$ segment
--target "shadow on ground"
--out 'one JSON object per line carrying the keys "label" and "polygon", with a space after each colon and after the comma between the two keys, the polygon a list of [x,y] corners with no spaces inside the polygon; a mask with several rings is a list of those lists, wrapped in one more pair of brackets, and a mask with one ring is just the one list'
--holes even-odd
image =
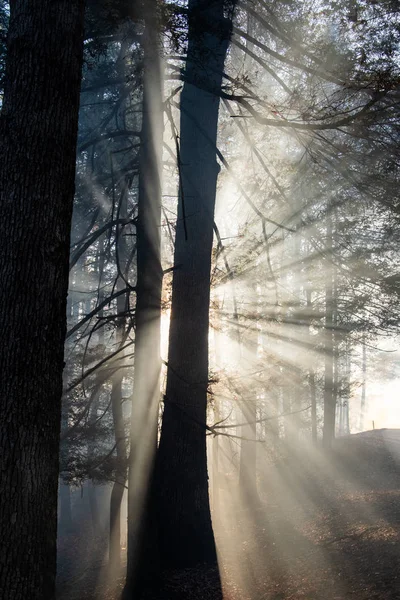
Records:
{"label": "shadow on ground", "polygon": [[[213,518],[217,541],[224,600],[398,600],[400,596],[400,436],[399,430],[379,430],[339,439],[329,454],[305,446],[295,448],[274,464],[267,464],[258,484],[259,497],[252,502],[244,502],[234,489],[220,494],[218,510],[214,510]],[[164,573],[162,590],[146,592],[144,600],[221,600],[218,569],[200,568]],[[91,565],[82,575],[73,574],[68,587],[60,581],[58,600],[117,600],[123,585],[123,576],[96,589],[101,565]]]}

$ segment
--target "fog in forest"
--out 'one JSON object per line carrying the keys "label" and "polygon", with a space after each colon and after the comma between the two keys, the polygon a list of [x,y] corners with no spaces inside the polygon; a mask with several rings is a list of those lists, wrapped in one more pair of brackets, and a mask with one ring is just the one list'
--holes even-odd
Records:
{"label": "fog in forest", "polygon": [[[253,597],[259,557],[264,552],[252,538],[254,527],[262,529],[285,571],[285,561],[296,561],[293,547],[312,543],[305,515],[318,510],[318,495],[308,477],[298,466],[297,480],[276,466],[301,456],[311,473],[334,479],[346,478],[340,465],[332,465],[322,452],[322,436],[341,437],[375,429],[394,429],[400,426],[398,309],[396,204],[397,166],[397,93],[390,80],[375,92],[373,80],[381,67],[388,77],[397,78],[398,49],[389,58],[380,56],[379,40],[365,39],[367,25],[356,25],[345,12],[336,14],[322,3],[302,3],[296,8],[288,6],[284,20],[266,3],[245,3],[237,9],[221,88],[216,155],[218,166],[211,273],[207,446],[211,508],[224,587],[232,588],[232,568],[243,594]],[[105,363],[115,379],[105,379],[103,365],[76,388],[69,408],[68,427],[86,410],[81,432],[71,437],[68,468],[73,519],[81,512],[90,536],[97,540],[103,527],[101,552],[84,560],[101,563],[100,590],[110,576],[106,538],[109,527],[109,495],[118,474],[110,409],[116,385],[123,398],[120,426],[128,427],[133,380],[136,267],[135,262],[140,166],[139,144],[141,87],[134,66],[141,52],[126,25],[120,42],[111,43],[85,72],[81,102],[77,184],[72,257],[92,234],[93,238],[71,270],[69,324],[75,331],[66,347],[78,381],[109,356],[116,356]],[[172,34],[165,32],[162,64],[164,93],[161,224],[161,259],[164,271],[161,320],[161,392],[165,394],[172,284],[174,253],[178,195],[188,205],[181,170],[182,158],[179,106],[179,73],[184,64],[183,25],[178,21]],[[383,518],[367,506],[361,510],[359,523],[344,526],[345,534]],[[120,539],[122,563],[126,563],[126,493],[122,505]],[[363,4],[366,22],[371,20],[376,30],[388,16]],[[318,547],[314,559],[321,569],[329,567],[329,558]],[[196,219],[196,209],[181,216],[187,230]],[[329,398],[335,409],[326,434],[326,406]],[[148,424],[142,422],[135,430],[141,445]],[[397,447],[390,437],[384,443],[397,460]],[[249,536],[252,552],[237,550]],[[106,83],[119,75],[128,83],[122,85]],[[134,485],[143,488],[143,475],[135,475]],[[93,421],[93,442],[86,441]],[[149,97],[156,93],[150,76]],[[336,597],[346,597],[345,585]]]}
{"label": "fog in forest", "polygon": [[[57,600],[171,599],[282,600],[390,600],[398,597],[400,459],[399,146],[400,17],[397,3],[390,0],[318,1],[221,0],[153,1],[136,3],[86,2],[86,11],[71,240],[61,424],[57,551]],[[9,4],[1,3],[1,32],[8,26]]]}

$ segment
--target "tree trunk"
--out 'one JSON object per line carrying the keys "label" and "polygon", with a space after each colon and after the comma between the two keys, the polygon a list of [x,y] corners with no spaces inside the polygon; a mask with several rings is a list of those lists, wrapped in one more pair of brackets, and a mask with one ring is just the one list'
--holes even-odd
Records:
{"label": "tree trunk", "polygon": [[[289,341],[292,347],[296,348],[296,342],[300,336],[300,331],[302,324],[301,282],[304,265],[302,258],[301,243],[302,228],[297,224],[290,246],[291,263],[295,266],[292,271],[292,299],[293,307],[291,312],[292,324],[289,330]],[[303,383],[303,372],[299,365],[301,361],[300,356],[300,351],[297,351],[295,358],[295,363],[290,370],[291,392],[292,401],[291,404],[291,410],[296,414],[290,415],[289,419],[291,432],[291,448],[296,451],[301,430],[301,420],[300,413],[296,413],[302,408],[303,394],[302,381]]]}
{"label": "tree trunk", "polygon": [[[110,573],[115,576],[119,573],[121,566],[121,508],[127,477],[127,444],[122,401],[123,373],[121,366],[112,377],[111,401],[117,461],[116,466],[115,480],[113,484],[110,500],[110,528],[109,551],[109,563]],[[116,344],[119,349],[124,345],[125,341],[126,314],[127,308],[127,296],[123,294],[117,298],[117,313]],[[123,226],[119,226],[119,233],[117,241],[118,251],[119,270],[125,277],[125,270],[128,257],[127,252],[126,239],[123,234]],[[127,218],[127,181],[121,193],[119,215],[122,220]],[[127,283],[119,275],[116,285],[117,292],[124,289]],[[123,366],[123,350],[120,356],[120,365]]]}
{"label": "tree trunk", "polygon": [[0,547],[0,586],[3,598],[9,600],[51,600],[55,593],[58,468],[63,361],[63,347],[66,329],[66,307],[70,230],[74,188],[75,160],[83,38],[83,0],[36,1],[30,0],[10,1],[10,18],[5,88],[0,125],[0,334],[0,397],[1,447],[0,517],[2,528]]}
{"label": "tree trunk", "polygon": [[199,563],[217,561],[210,513],[206,451],[206,417],[208,374],[208,341],[211,255],[213,240],[213,226],[216,188],[219,166],[216,160],[217,125],[222,75],[230,34],[230,22],[223,17],[223,0],[207,1],[189,0],[189,42],[184,85],[181,97],[180,154],[178,158],[181,178],[175,248],[171,323],[170,327],[167,383],[161,437],[157,461],[157,479],[160,549],[163,564],[178,567],[188,567]]}
{"label": "tree trunk", "polygon": [[316,445],[318,440],[317,423],[317,402],[316,391],[315,372],[312,366],[309,370],[309,385],[310,389],[311,409],[311,435],[313,444]]}
{"label": "tree trunk", "polygon": [[346,336],[345,355],[345,359],[346,367],[345,371],[346,375],[344,393],[345,391],[344,408],[343,423],[344,435],[350,435],[350,424],[349,415],[350,401],[351,379],[351,345],[350,340],[348,335]]}
{"label": "tree trunk", "polygon": [[333,236],[332,229],[332,217],[328,206],[327,223],[327,236],[325,266],[325,346],[324,350],[325,354],[324,379],[324,413],[323,436],[323,444],[325,448],[330,449],[335,436],[336,399],[334,391],[334,334],[333,279],[332,253],[333,247],[332,240]]}
{"label": "tree trunk", "polygon": [[361,394],[360,417],[360,423],[359,427],[360,431],[364,431],[364,423],[366,404],[366,367],[367,363],[366,348],[366,336],[364,331],[362,339],[362,383]]}
{"label": "tree trunk", "polygon": [[136,288],[134,385],[132,398],[128,498],[128,568],[124,598],[138,598],[143,587],[158,569],[157,553],[155,499],[152,489],[153,483],[154,459],[157,447],[158,419],[160,400],[160,375],[161,367],[160,344],[161,296],[163,275],[160,256],[161,248],[161,189],[163,122],[163,87],[159,40],[160,30],[156,0],[148,0],[142,6],[142,15],[145,25],[143,40],[144,63],[143,78],[143,106],[139,174],[138,216],[136,232],[137,248],[137,279]]}
{"label": "tree trunk", "polygon": [[[310,391],[311,411],[311,435],[313,444],[316,445],[318,440],[317,421],[317,398],[315,376],[315,371],[313,366],[310,366],[309,371],[308,378]],[[312,312],[312,300],[311,295],[312,291],[309,287],[306,292],[307,296],[307,307],[308,319],[311,320]],[[310,342],[312,341],[311,333],[309,336]]]}

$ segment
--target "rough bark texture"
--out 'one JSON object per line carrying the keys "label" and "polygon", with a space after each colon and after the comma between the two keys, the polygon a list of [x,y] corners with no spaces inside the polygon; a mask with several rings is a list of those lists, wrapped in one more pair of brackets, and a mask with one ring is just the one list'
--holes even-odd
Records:
{"label": "rough bark texture", "polygon": [[211,255],[213,240],[213,225],[216,187],[219,168],[216,159],[216,145],[220,87],[230,32],[230,22],[223,17],[223,0],[190,0],[189,5],[189,42],[184,86],[181,97],[180,151],[179,163],[181,180],[175,249],[171,323],[170,327],[167,384],[160,445],[157,457],[157,479],[161,561],[168,566],[185,567],[204,562],[215,562],[216,554],[209,504],[206,452],[206,415],[208,372],[208,341]]}
{"label": "rough bark texture", "polygon": [[0,123],[0,402],[0,453],[0,519],[2,526],[0,541],[0,587],[2,600],[53,600],[56,566],[57,495],[64,336],[66,329],[66,306],[70,228],[74,188],[74,178],[83,36],[83,0],[15,0],[10,2],[11,11],[4,101]]}

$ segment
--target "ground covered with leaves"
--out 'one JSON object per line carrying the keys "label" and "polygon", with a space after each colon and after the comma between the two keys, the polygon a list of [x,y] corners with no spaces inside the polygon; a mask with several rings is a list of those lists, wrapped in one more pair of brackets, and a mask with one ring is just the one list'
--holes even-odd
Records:
{"label": "ground covered with leaves", "polygon": [[[293,450],[276,463],[267,465],[262,479],[258,482],[259,496],[250,505],[241,503],[233,489],[220,496],[220,513],[213,516],[219,553],[220,569],[203,568],[164,573],[161,592],[148,591],[147,600],[222,600],[317,600],[399,600],[400,589],[400,430],[379,430],[338,439],[329,454],[309,449]],[[60,573],[59,600],[116,600],[123,587],[123,577],[112,583],[99,576],[102,563],[89,562],[86,566],[82,564],[68,580]],[[222,581],[222,592],[219,583],[219,573]]]}

